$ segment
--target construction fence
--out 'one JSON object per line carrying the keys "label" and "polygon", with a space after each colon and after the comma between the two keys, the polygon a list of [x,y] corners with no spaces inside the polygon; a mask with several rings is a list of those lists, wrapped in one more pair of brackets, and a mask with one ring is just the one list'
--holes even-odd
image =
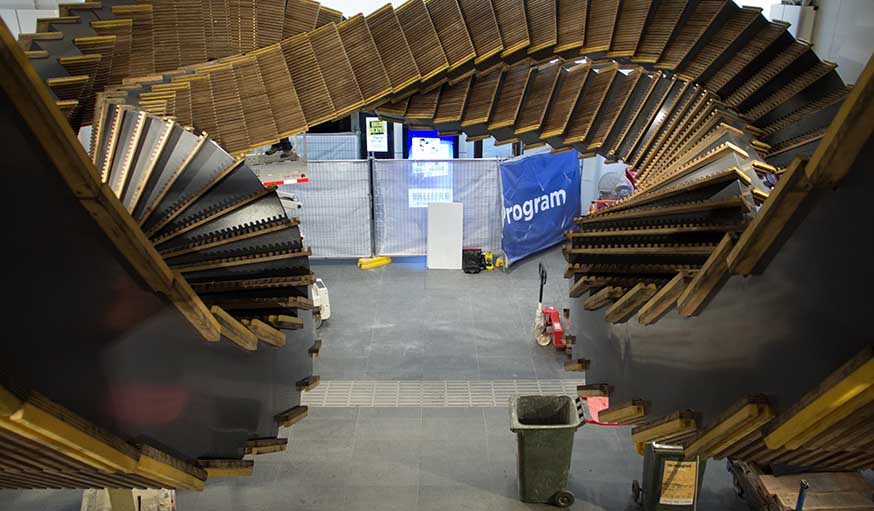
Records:
{"label": "construction fence", "polygon": [[295,194],[303,206],[295,214],[299,215],[306,244],[311,246],[314,258],[346,258],[376,255],[405,256],[426,256],[427,208],[429,202],[459,202],[464,205],[463,228],[463,243],[465,247],[475,247],[498,252],[501,247],[502,207],[498,159],[460,159],[433,161],[409,160],[369,160],[309,161],[307,167],[307,182],[281,185],[279,190]]}

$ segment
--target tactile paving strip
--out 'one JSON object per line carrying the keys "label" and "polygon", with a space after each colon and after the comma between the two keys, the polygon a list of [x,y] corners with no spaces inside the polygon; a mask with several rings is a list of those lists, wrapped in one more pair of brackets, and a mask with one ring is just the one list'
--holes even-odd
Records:
{"label": "tactile paving strip", "polygon": [[438,408],[461,407],[506,407],[511,396],[515,394],[536,395],[576,395],[576,387],[585,383],[583,379],[563,380],[458,380],[436,381],[392,380],[387,381],[367,380],[344,380],[322,381],[318,387],[302,395],[302,404],[315,407],[434,407]]}

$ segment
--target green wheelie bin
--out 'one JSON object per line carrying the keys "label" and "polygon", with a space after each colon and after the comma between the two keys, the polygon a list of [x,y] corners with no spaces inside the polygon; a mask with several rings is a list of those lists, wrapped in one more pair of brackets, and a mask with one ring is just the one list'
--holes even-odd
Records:
{"label": "green wheelie bin", "polygon": [[535,503],[548,503],[561,507],[569,507],[574,501],[574,496],[567,488],[568,473],[570,467],[574,437],[577,429],[583,424],[574,400],[570,397],[562,395],[548,396],[534,396],[519,395],[511,397],[510,408],[510,428],[517,436],[517,464],[520,499],[524,502]]}

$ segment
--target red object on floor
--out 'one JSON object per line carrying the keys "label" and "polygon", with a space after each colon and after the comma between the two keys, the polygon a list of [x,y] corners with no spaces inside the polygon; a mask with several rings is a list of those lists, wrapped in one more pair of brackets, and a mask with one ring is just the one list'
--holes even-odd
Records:
{"label": "red object on floor", "polygon": [[609,407],[609,397],[588,397],[586,400],[589,413],[593,421],[599,422],[599,412]]}
{"label": "red object on floor", "polygon": [[626,426],[626,424],[608,423],[603,423],[599,421],[599,413],[605,409],[609,408],[609,397],[582,397],[581,399],[586,402],[586,403],[591,419],[585,419],[583,423],[601,426]]}
{"label": "red object on floor", "polygon": [[542,308],[542,313],[545,319],[546,333],[553,335],[553,344],[556,349],[563,349],[567,347],[563,340],[564,337],[563,328],[561,324],[559,312],[556,308],[549,306]]}

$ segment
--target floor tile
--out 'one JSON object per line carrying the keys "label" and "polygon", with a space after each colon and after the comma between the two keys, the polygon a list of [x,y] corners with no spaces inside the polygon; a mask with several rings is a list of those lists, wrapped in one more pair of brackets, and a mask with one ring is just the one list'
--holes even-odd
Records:
{"label": "floor tile", "polygon": [[420,418],[373,418],[359,417],[355,435],[357,439],[384,439],[388,440],[409,437],[416,437],[421,435],[422,427],[422,422]]}
{"label": "floor tile", "polygon": [[327,419],[306,418],[293,427],[293,432],[288,448],[288,452],[297,453],[318,453],[349,452],[353,447],[354,443],[355,423],[354,419],[335,418]]}
{"label": "floor tile", "polygon": [[350,486],[345,489],[345,511],[409,511],[417,509],[418,497],[418,486],[394,487],[388,489],[381,487],[372,487]]}
{"label": "floor tile", "polygon": [[492,380],[506,379],[511,380],[524,380],[535,379],[534,367],[532,358],[528,355],[519,357],[496,357],[478,356],[478,359],[481,379]]}
{"label": "floor tile", "polygon": [[419,469],[418,463],[388,461],[381,457],[369,456],[362,456],[349,459],[349,475],[346,483],[351,486],[398,487],[406,487],[418,485]]}
{"label": "floor tile", "polygon": [[[342,487],[328,484],[322,484],[302,483],[298,481],[292,480],[284,482],[278,481],[274,489],[272,505],[274,510],[308,510],[332,508],[340,510],[345,503],[345,495]],[[223,509],[236,511],[236,508],[230,506]]]}
{"label": "floor tile", "polygon": [[[541,374],[558,377],[552,369],[560,369],[564,357],[555,353],[556,367],[542,363],[500,368],[488,366],[481,372],[477,357],[521,357],[529,355],[533,348],[530,331],[537,290],[536,262],[543,261],[554,275],[561,275],[565,263],[558,249],[545,252],[505,273],[499,272],[468,275],[459,272],[426,271],[423,258],[408,258],[376,270],[361,272],[351,263],[313,262],[314,272],[324,276],[331,292],[334,315],[319,332],[323,340],[323,350],[318,371],[323,379],[388,379],[409,380],[482,379],[523,377],[532,379]],[[557,294],[566,293],[564,287],[558,286]],[[415,356],[421,353],[425,358],[421,361]],[[434,357],[460,357],[439,359]]]}
{"label": "floor tile", "polygon": [[490,511],[493,507],[495,497],[489,490],[474,487],[460,488],[456,486],[421,486],[419,493],[419,511],[439,511],[454,510],[477,511]]}
{"label": "floor tile", "polygon": [[321,355],[315,364],[314,370],[322,379],[329,380],[348,380],[361,379],[365,375],[368,358],[364,357],[334,356],[329,357]]}
{"label": "floor tile", "polygon": [[80,511],[82,491],[77,490],[0,490],[0,509],[6,509],[18,511]]}
{"label": "floor tile", "polygon": [[490,465],[486,459],[469,459],[462,462],[450,455],[428,455],[421,458],[419,481],[420,486],[456,486],[462,488],[475,488],[486,491],[491,491],[491,482]]}

